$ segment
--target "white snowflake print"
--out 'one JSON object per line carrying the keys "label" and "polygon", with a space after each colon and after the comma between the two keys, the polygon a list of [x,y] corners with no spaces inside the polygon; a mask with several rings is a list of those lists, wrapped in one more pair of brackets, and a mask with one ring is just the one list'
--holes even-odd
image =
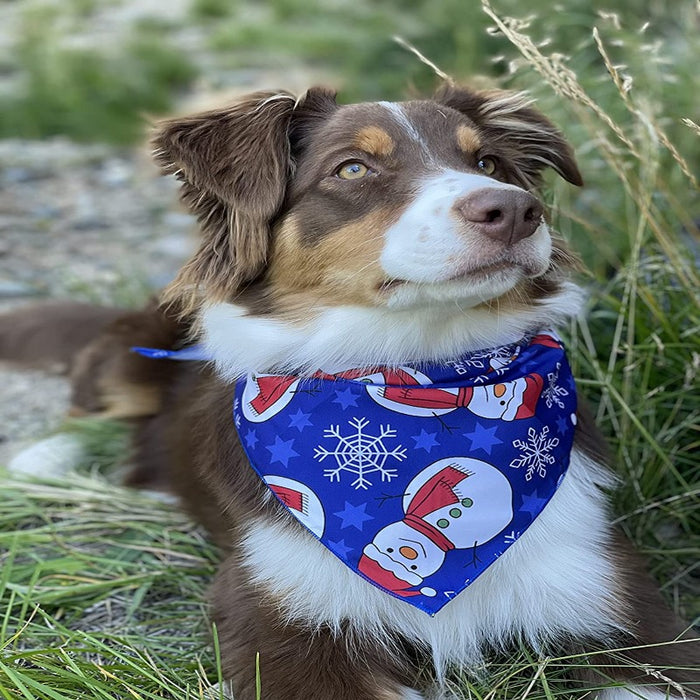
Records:
{"label": "white snowflake print", "polygon": [[513,441],[512,445],[522,451],[520,456],[509,463],[511,468],[517,468],[526,467],[525,479],[529,482],[535,473],[542,478],[546,477],[547,466],[554,464],[556,460],[549,452],[559,444],[559,438],[548,438],[549,426],[544,426],[539,435],[533,426],[528,429],[528,441],[517,439]]}
{"label": "white snowflake print", "polygon": [[493,382],[494,379],[503,375],[508,371],[510,363],[519,355],[520,348],[516,346],[503,346],[494,349],[486,354],[488,358],[488,364],[487,373],[479,376],[474,379],[475,384],[482,384],[485,382]]}
{"label": "white snowflake print", "polygon": [[467,357],[457,360],[447,361],[446,364],[454,368],[455,372],[459,375],[468,374],[471,368],[482,370],[483,369],[487,369],[488,366],[486,361],[488,357],[485,353],[473,353]]}
{"label": "white snowflake print", "polygon": [[[472,353],[458,361],[453,361],[446,363],[453,366],[458,374],[468,374],[472,370],[485,370],[488,372],[494,372],[498,375],[503,374],[507,365],[519,354],[519,347],[512,345],[507,345]],[[493,378],[494,374],[477,377],[475,381],[483,381],[487,378]]]}
{"label": "white snowflake print", "polygon": [[566,407],[560,397],[569,395],[569,391],[557,384],[558,380],[561,363],[557,363],[555,371],[547,374],[548,385],[543,389],[542,394],[545,400],[547,407],[550,408],[555,404],[560,408]]}
{"label": "white snowflake print", "polygon": [[358,476],[351,484],[356,489],[366,489],[373,484],[366,476],[379,471],[382,481],[388,482],[398,475],[396,469],[386,468],[386,462],[390,457],[400,462],[406,458],[406,449],[400,445],[389,451],[384,444],[384,439],[396,437],[396,431],[388,425],[380,425],[379,435],[369,435],[362,431],[370,422],[364,418],[353,418],[347,422],[356,432],[347,436],[341,435],[340,425],[332,425],[324,431],[324,438],[334,438],[338,440],[334,449],[330,450],[320,445],[315,448],[314,458],[321,462],[329,456],[334,457],[338,468],[324,470],[324,475],[332,481],[340,482],[342,471]]}

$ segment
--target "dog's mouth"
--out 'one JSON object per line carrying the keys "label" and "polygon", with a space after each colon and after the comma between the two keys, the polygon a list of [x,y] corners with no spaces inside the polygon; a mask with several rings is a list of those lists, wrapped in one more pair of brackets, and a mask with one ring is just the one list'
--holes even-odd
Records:
{"label": "dog's mouth", "polygon": [[[541,274],[540,270],[531,270],[529,265],[522,262],[505,259],[500,259],[463,270],[460,270],[449,276],[431,283],[435,285],[460,283],[478,283],[491,276],[497,276],[501,273],[509,273],[519,269],[527,276],[535,276],[531,273]],[[386,278],[377,285],[377,291],[383,295],[389,294],[402,287],[409,285],[423,285],[427,283],[397,278]]]}

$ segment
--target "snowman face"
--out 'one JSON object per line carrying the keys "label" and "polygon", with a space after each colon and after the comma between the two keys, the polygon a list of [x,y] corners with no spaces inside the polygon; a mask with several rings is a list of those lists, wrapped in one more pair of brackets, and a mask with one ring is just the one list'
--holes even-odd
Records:
{"label": "snowman face", "polygon": [[404,580],[412,580],[415,575],[422,579],[436,572],[444,562],[445,553],[429,539],[400,520],[381,529],[367,548],[372,548],[368,554],[384,568],[391,571],[398,577]]}
{"label": "snowman face", "polygon": [[474,392],[468,407],[470,411],[481,417],[509,421],[514,420],[522,403],[524,392],[527,386],[523,377],[510,382],[474,388]]}

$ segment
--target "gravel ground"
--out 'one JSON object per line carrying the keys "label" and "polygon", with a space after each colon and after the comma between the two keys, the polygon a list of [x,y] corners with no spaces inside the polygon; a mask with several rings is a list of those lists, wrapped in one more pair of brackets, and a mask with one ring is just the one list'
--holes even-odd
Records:
{"label": "gravel ground", "polygon": [[[170,280],[195,243],[193,219],[176,208],[175,182],[160,176],[147,160],[147,155],[139,151],[121,151],[103,146],[88,146],[58,140],[45,142],[0,141],[0,311],[50,298],[72,298],[121,305],[139,305],[152,290],[159,289]],[[4,463],[20,449],[58,427],[67,406],[68,386],[66,379],[37,371],[20,370],[0,366],[0,463]]]}

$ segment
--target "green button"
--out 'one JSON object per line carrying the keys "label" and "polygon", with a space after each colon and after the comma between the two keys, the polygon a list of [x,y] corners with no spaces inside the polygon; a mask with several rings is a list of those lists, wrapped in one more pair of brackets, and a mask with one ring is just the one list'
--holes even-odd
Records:
{"label": "green button", "polygon": [[463,506],[468,508],[473,506],[473,500],[470,498],[466,498],[462,499],[461,503]]}
{"label": "green button", "polygon": [[461,509],[457,508],[454,508],[449,511],[449,515],[454,518],[457,518],[461,517],[462,513]]}
{"label": "green button", "polygon": [[444,528],[448,527],[449,523],[450,522],[446,519],[442,518],[437,521],[437,523],[438,527],[443,528]]}

